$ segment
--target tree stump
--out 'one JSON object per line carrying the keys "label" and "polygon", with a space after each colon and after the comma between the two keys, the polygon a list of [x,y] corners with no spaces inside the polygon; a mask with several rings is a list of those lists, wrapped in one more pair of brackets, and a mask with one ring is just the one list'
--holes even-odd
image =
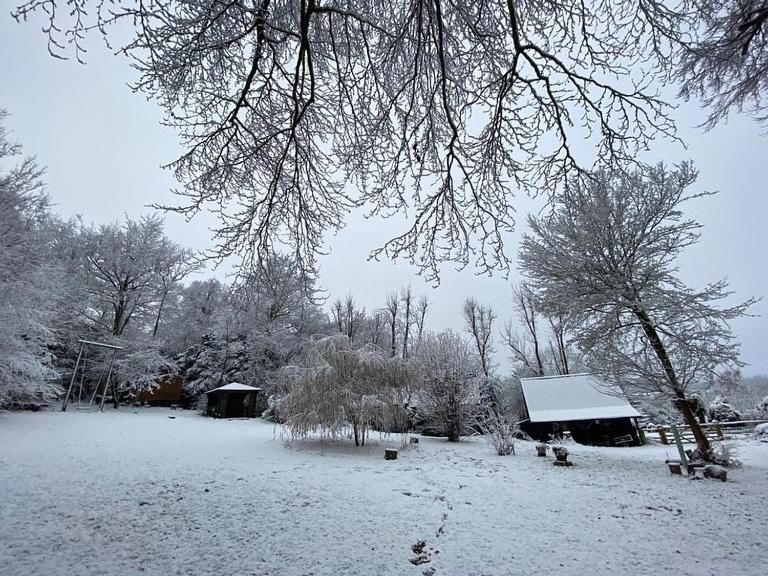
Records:
{"label": "tree stump", "polygon": [[546,457],[549,446],[545,444],[539,444],[535,446],[538,458],[539,457]]}
{"label": "tree stump", "polygon": [[666,462],[669,468],[670,473],[674,475],[682,475],[682,471],[681,464],[679,461],[672,461],[668,460]]}
{"label": "tree stump", "polygon": [[554,464],[558,466],[572,466],[572,463],[568,461],[568,457],[569,453],[567,448],[560,446],[552,448],[556,458]]}
{"label": "tree stump", "polygon": [[385,449],[385,460],[396,460],[398,456],[398,450],[394,449]]}

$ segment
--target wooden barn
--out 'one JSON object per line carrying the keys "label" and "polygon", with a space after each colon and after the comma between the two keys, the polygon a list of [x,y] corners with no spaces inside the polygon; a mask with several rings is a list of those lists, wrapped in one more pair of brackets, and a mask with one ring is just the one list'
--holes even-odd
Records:
{"label": "wooden barn", "polygon": [[238,383],[231,383],[206,392],[207,400],[206,415],[218,418],[253,418],[257,416],[257,396],[262,389]]}
{"label": "wooden barn", "polygon": [[521,429],[537,440],[544,441],[569,433],[575,441],[584,444],[611,446],[642,444],[642,434],[636,422],[641,413],[631,406],[618,386],[608,384],[589,374],[568,375],[520,379],[528,417],[527,421],[521,422]]}

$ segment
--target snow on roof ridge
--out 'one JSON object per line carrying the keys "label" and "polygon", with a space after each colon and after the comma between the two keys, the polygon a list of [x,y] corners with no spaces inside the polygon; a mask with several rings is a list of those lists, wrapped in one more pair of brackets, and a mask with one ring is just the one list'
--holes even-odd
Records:
{"label": "snow on roof ridge", "polygon": [[587,376],[596,377],[593,373],[583,372],[577,373],[562,374],[554,375],[550,375],[531,377],[520,378],[520,380],[542,380],[551,379],[566,378],[578,376]]}
{"label": "snow on roof ridge", "polygon": [[604,419],[641,416],[639,412],[630,404],[618,385],[605,382],[591,374],[584,373],[547,377],[538,377],[521,379],[522,390],[529,416],[530,422],[541,422]]}
{"label": "snow on roof ridge", "polygon": [[261,391],[262,389],[258,387],[251,386],[236,382],[233,382],[214,389],[210,390],[204,393],[207,394],[217,391]]}

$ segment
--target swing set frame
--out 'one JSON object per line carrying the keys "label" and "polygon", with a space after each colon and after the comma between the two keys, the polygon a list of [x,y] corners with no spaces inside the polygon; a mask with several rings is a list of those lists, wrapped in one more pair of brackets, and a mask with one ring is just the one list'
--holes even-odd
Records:
{"label": "swing set frame", "polygon": [[[84,350],[89,346],[112,350],[112,354],[109,361],[107,376],[99,406],[99,412],[103,411],[107,392],[110,388],[115,357],[118,351],[123,351],[122,347],[104,343],[80,339],[78,341],[80,345],[78,356],[61,410],[62,412],[66,410],[70,400],[71,393],[75,383],[77,372],[83,357]],[[92,405],[101,383],[101,379],[97,383],[89,400],[88,407]],[[116,391],[112,383],[112,389],[113,397],[116,398]],[[81,394],[82,392],[82,373],[81,375]]]}

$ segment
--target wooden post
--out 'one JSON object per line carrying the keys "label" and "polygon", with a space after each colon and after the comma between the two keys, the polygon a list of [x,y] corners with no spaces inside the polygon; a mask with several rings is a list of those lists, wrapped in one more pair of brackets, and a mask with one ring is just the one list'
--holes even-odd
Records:
{"label": "wooden post", "polygon": [[636,416],[634,419],[635,429],[637,433],[639,443],[643,446],[646,442],[645,434],[638,422],[638,418]]}
{"label": "wooden post", "polygon": [[687,456],[683,447],[678,430],[677,426],[672,423],[671,428],[678,450],[680,457],[681,465],[687,468],[688,464]]}
{"label": "wooden post", "polygon": [[79,366],[83,351],[84,343],[81,343],[78,356],[76,362],[73,373],[61,410],[62,412],[66,410],[69,400],[72,388],[76,377],[77,369]]}
{"label": "wooden post", "polygon": [[663,427],[659,427],[658,430],[659,435],[661,443],[665,445],[669,444],[668,436],[667,438],[666,432]]}
{"label": "wooden post", "polygon": [[106,396],[107,390],[109,389],[110,385],[111,378],[113,365],[117,349],[114,349],[111,357],[109,366],[107,379],[105,383],[104,389],[100,403],[99,411],[103,412]]}

